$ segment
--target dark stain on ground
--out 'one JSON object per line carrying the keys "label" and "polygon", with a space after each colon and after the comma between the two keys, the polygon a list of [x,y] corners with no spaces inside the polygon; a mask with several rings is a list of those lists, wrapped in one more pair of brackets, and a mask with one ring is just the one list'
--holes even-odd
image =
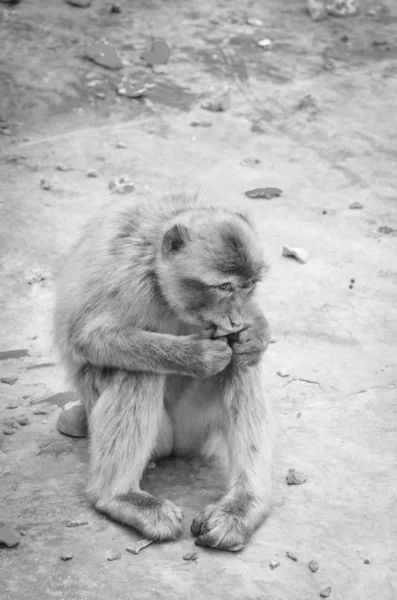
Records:
{"label": "dark stain on ground", "polygon": [[25,357],[29,355],[28,350],[24,349],[20,349],[22,350],[12,350],[8,351],[0,352],[0,361],[4,360],[13,359],[17,359]]}
{"label": "dark stain on ground", "polygon": [[51,362],[47,362],[45,363],[30,365],[27,368],[27,370],[31,370],[55,366],[55,363]]}
{"label": "dark stain on ground", "polygon": [[189,90],[189,89],[178,85],[171,81],[162,79],[161,82],[156,82],[156,86],[149,91],[148,96],[153,102],[174,108],[183,111],[189,111],[193,105],[197,102],[197,95]]}
{"label": "dark stain on ground", "polygon": [[219,48],[219,52],[222,57],[224,62],[227,67],[228,71],[232,73],[239,78],[242,82],[247,83],[249,79],[249,75],[244,59],[240,56],[234,52],[227,52],[221,48]]}
{"label": "dark stain on ground", "polygon": [[381,61],[392,58],[397,58],[397,46],[393,46],[392,44],[387,43],[384,45],[374,45],[363,47],[353,48],[350,54],[356,58],[361,59],[360,62]]}
{"label": "dark stain on ground", "polygon": [[198,69],[202,69],[218,78],[237,77],[243,82],[247,82],[252,75],[258,78],[264,78],[273,82],[281,84],[291,81],[294,76],[292,68],[286,68],[280,69],[280,60],[275,60],[275,54],[268,54],[252,42],[252,38],[239,37],[235,39],[235,45],[224,49],[216,46],[204,49],[182,48],[188,57],[187,60],[193,66],[196,61]]}

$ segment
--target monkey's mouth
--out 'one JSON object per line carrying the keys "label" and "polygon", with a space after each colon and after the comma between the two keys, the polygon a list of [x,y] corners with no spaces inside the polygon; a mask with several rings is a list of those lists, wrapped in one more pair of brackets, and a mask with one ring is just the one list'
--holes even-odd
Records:
{"label": "monkey's mouth", "polygon": [[237,334],[247,328],[245,327],[247,326],[242,325],[236,328],[231,327],[227,328],[223,326],[218,326],[214,324],[210,327],[214,329],[213,330],[212,338],[217,338],[236,335]]}

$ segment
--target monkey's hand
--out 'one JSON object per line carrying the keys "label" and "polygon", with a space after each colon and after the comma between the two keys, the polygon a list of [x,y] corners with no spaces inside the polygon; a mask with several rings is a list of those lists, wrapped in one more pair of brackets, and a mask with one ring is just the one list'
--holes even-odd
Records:
{"label": "monkey's hand", "polygon": [[205,337],[211,333],[207,333],[191,335],[192,339],[195,359],[192,375],[199,378],[209,378],[224,370],[231,360],[232,356],[232,350],[225,338],[214,339]]}
{"label": "monkey's hand", "polygon": [[256,366],[260,361],[264,353],[268,346],[270,339],[270,331],[268,323],[265,317],[258,312],[250,317],[244,328],[240,332],[228,335],[228,342],[232,349],[232,354],[231,365],[241,368]]}

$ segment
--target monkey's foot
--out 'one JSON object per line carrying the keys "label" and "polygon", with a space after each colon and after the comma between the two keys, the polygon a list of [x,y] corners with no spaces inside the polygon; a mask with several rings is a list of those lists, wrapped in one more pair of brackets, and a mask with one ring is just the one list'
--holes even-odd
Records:
{"label": "monkey's foot", "polygon": [[194,545],[209,547],[226,550],[234,552],[241,551],[258,523],[253,521],[251,512],[250,499],[242,497],[233,500],[223,501],[207,506],[204,511],[195,518],[191,526],[191,531],[193,535],[197,537]]}
{"label": "monkey's foot", "polygon": [[94,503],[97,510],[106,514],[115,520],[132,527],[138,531],[144,538],[163,542],[177,539],[183,531],[182,521],[183,519],[183,513],[177,506],[170,501],[157,499],[149,494],[141,491],[131,491],[127,493],[119,495],[110,500],[99,500]]}

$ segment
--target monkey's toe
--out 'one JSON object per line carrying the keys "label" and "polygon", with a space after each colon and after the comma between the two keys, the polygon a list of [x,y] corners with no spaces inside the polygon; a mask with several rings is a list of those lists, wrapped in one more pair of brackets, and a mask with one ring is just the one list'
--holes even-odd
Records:
{"label": "monkey's toe", "polygon": [[180,508],[167,499],[161,502],[156,511],[145,516],[145,523],[141,523],[145,530],[145,536],[149,539],[155,539],[160,541],[175,540],[180,536],[183,530],[182,522],[183,520],[183,514]]}
{"label": "monkey's toe", "polygon": [[197,537],[194,544],[198,546],[208,547],[235,552],[242,550],[252,530],[249,523],[245,522],[244,518],[224,510],[216,505],[212,505],[194,519],[191,528],[192,534]]}

